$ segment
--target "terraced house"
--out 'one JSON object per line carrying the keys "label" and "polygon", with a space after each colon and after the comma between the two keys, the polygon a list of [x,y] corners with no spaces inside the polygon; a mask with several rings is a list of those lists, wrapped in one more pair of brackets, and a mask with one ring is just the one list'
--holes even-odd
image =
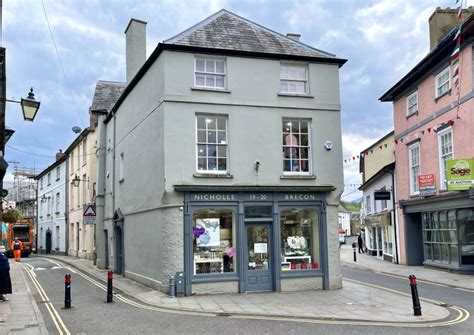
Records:
{"label": "terraced house", "polygon": [[183,285],[177,287],[177,294],[210,294],[228,292],[273,291],[340,288],[342,284],[339,261],[338,214],[339,197],[343,190],[339,84],[339,68],[347,61],[302,43],[298,34],[283,35],[225,10],[221,10],[190,28],[159,44],[146,60],[145,23],[132,18],[125,32],[127,41],[127,82],[124,92],[110,110],[91,110],[98,115],[98,160],[97,223],[98,267],[112,267],[116,272],[166,292],[170,278],[180,271]]}

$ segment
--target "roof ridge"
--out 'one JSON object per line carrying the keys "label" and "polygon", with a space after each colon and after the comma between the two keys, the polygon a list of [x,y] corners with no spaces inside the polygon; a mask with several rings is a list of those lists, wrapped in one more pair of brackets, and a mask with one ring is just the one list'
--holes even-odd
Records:
{"label": "roof ridge", "polygon": [[194,32],[209,23],[213,20],[223,15],[224,14],[228,14],[240,20],[242,20],[252,25],[283,38],[291,43],[295,44],[302,47],[321,53],[321,56],[332,57],[336,55],[313,47],[299,41],[294,40],[280,33],[266,27],[234,13],[227,10],[223,8],[217,12],[209,16],[191,27],[172,37],[168,39],[163,41],[163,43],[168,43],[172,44],[176,42],[181,38]]}

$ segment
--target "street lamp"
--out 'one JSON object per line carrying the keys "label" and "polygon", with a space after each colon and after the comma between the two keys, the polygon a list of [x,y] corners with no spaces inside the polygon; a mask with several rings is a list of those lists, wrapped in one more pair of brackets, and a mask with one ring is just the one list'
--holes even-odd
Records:
{"label": "street lamp", "polygon": [[72,179],[71,184],[75,187],[79,187],[80,182],[82,181],[89,182],[89,179],[85,180],[80,179],[78,175],[76,174],[74,178]]}
{"label": "street lamp", "polygon": [[23,116],[25,121],[33,121],[35,117],[40,106],[40,101],[37,101],[34,96],[33,87],[31,87],[30,91],[27,98],[21,98],[21,101],[12,100],[10,99],[6,99],[7,102],[12,102],[21,104]]}

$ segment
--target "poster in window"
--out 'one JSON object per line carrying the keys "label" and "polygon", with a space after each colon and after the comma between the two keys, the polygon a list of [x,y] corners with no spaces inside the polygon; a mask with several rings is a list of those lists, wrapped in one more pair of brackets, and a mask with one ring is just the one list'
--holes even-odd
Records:
{"label": "poster in window", "polygon": [[207,219],[196,219],[196,227],[199,227],[205,230],[199,236],[196,240],[197,242],[197,246],[202,247],[220,247],[220,218],[209,218]]}

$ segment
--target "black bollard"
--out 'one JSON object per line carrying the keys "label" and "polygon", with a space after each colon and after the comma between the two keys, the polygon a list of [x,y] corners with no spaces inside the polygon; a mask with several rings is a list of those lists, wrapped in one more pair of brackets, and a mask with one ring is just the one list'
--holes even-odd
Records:
{"label": "black bollard", "polygon": [[352,244],[353,250],[353,254],[354,262],[357,262],[357,256],[356,249],[357,245],[356,242],[353,242]]}
{"label": "black bollard", "polygon": [[67,309],[71,308],[71,276],[70,274],[66,274],[65,277],[65,293],[64,308]]}
{"label": "black bollard", "polygon": [[113,285],[112,280],[113,282],[113,275],[112,271],[108,271],[108,275],[107,276],[108,280],[107,291],[107,303],[113,302],[113,294],[112,289]]}
{"label": "black bollard", "polygon": [[415,275],[409,275],[409,280],[411,288],[412,299],[413,305],[414,315],[416,316],[420,316],[422,315],[420,302],[417,289],[417,284]]}

